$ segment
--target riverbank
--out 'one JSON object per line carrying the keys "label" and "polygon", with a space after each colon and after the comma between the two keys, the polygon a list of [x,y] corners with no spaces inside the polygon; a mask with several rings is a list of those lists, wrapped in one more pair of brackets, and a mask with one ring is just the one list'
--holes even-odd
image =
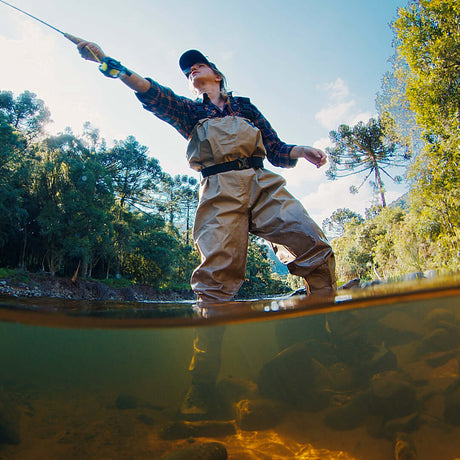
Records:
{"label": "riverbank", "polygon": [[192,290],[183,289],[167,290],[161,290],[148,285],[132,284],[121,287],[114,285],[109,285],[97,280],[83,279],[78,278],[74,281],[69,278],[59,277],[44,273],[35,274],[24,272],[16,272],[8,276],[0,276],[0,295],[6,295],[16,297],[43,297],[84,300],[102,300],[137,301],[171,301],[192,300],[196,298]]}

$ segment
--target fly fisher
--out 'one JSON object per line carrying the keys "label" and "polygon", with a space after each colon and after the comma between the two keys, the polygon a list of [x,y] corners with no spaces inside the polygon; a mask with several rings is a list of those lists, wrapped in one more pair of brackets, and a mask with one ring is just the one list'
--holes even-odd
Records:
{"label": "fly fisher", "polygon": [[325,236],[300,203],[285,189],[285,179],[264,168],[265,159],[275,166],[294,167],[302,158],[319,168],[327,162],[324,152],[316,148],[282,142],[267,120],[248,98],[235,96],[227,90],[224,74],[201,51],[189,50],[180,57],[179,64],[197,98],[193,99],[177,95],[170,89],[149,78],[144,78],[106,55],[99,45],[77,38],[79,52],[84,59],[104,64],[103,73],[110,77],[116,77],[133,90],[144,108],[171,125],[188,140],[187,157],[190,167],[202,174],[199,203],[194,224],[193,237],[201,259],[191,278],[191,286],[200,302],[228,301],[234,298],[244,280],[249,232],[270,242],[279,259],[286,265],[291,273],[304,278],[307,293],[332,294],[336,287],[334,254]]}

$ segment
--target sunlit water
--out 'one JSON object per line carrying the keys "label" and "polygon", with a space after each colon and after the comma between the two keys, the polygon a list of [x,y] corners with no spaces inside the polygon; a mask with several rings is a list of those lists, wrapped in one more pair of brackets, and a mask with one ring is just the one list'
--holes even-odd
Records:
{"label": "sunlit water", "polygon": [[[198,310],[191,304],[130,304],[66,302],[54,300],[0,298],[0,459],[136,459],[195,458],[189,449],[210,441],[220,442],[229,459],[309,459],[383,460],[390,459],[453,460],[460,457],[460,285],[458,277],[442,281],[427,281],[348,292],[334,299],[298,298],[235,303]],[[178,424],[180,406],[191,381],[189,367],[195,330],[205,334],[221,326],[225,327],[217,386],[220,411],[209,420]],[[201,458],[223,459],[222,453]],[[172,456],[182,450],[183,456]]]}

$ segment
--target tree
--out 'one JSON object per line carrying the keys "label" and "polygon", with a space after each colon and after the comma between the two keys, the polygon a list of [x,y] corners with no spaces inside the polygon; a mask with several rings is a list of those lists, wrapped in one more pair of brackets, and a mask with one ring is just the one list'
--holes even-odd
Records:
{"label": "tree", "polygon": [[347,223],[353,221],[359,224],[365,221],[362,216],[347,208],[340,208],[333,212],[333,213],[330,217],[323,220],[322,227],[324,232],[329,234],[333,237],[338,237],[342,236],[344,232],[344,228]]}
{"label": "tree", "polygon": [[399,8],[399,17],[393,25],[399,39],[398,50],[407,63],[409,71],[406,75],[406,92],[411,108],[416,114],[420,125],[431,130],[434,135],[443,136],[459,135],[458,130],[460,119],[460,81],[458,77],[460,73],[460,3],[456,0],[420,0],[412,2],[407,8]]}
{"label": "tree", "polygon": [[128,136],[125,141],[118,141],[112,149],[101,153],[98,157],[105,169],[111,177],[113,189],[115,193],[117,211],[116,216],[112,224],[115,232],[114,248],[117,255],[116,266],[116,272],[119,276],[124,263],[124,259],[131,250],[131,232],[126,221],[133,209],[143,211],[149,208],[153,208],[153,193],[157,190],[162,173],[158,160],[147,156],[148,148],[142,145],[132,136]]}
{"label": "tree", "polygon": [[196,213],[197,208],[199,199],[198,195],[198,191],[199,185],[197,180],[193,177],[183,175],[181,178],[182,186],[180,192],[180,206],[182,215],[184,219],[185,223],[186,244],[189,245],[190,243],[190,233],[192,226],[192,221]]}
{"label": "tree", "polygon": [[290,287],[278,277],[273,275],[272,270],[272,262],[269,257],[267,245],[261,241],[261,239],[253,235],[249,235],[249,240],[245,278],[243,285],[239,291],[238,296],[243,298],[264,296],[278,294],[289,291]]}
{"label": "tree", "polygon": [[35,94],[26,91],[15,98],[11,91],[0,91],[0,181],[2,185],[0,191],[0,248],[8,242],[14,242],[13,248],[20,248],[19,265],[23,268],[26,248],[28,242],[30,222],[29,215],[25,202],[31,200],[28,195],[30,179],[32,173],[35,156],[32,141],[40,136],[43,132],[45,125],[49,120],[49,112],[42,101],[36,98]]}
{"label": "tree", "polygon": [[128,136],[126,140],[122,141],[118,141],[114,147],[101,156],[101,162],[108,171],[112,178],[113,186],[120,207],[129,209],[130,206],[137,208],[140,206],[148,207],[152,205],[152,193],[157,189],[162,173],[158,160],[147,156],[148,148],[142,145],[132,136]]}
{"label": "tree", "polygon": [[374,191],[380,195],[382,206],[386,207],[385,190],[382,175],[386,176],[396,183],[401,181],[400,176],[392,177],[388,170],[395,167],[403,167],[410,157],[410,153],[407,148],[402,147],[395,142],[385,138],[380,119],[371,118],[367,124],[360,122],[352,128],[346,125],[340,125],[337,131],[331,131],[329,135],[334,146],[326,149],[330,160],[330,166],[326,173],[327,177],[332,180],[341,177],[357,174],[366,173],[365,177],[358,187],[354,186],[350,187],[351,193],[357,193],[363,184],[374,174],[374,180],[372,184]]}
{"label": "tree", "polygon": [[416,214],[418,224],[428,231],[427,236],[431,240],[430,245],[439,245],[436,254],[445,253],[437,262],[452,268],[458,267],[458,255],[460,248],[460,169],[460,81],[458,77],[460,73],[460,5],[457,0],[419,0],[411,3],[407,8],[399,10],[399,16],[393,26],[398,38],[398,51],[407,64],[407,71],[403,75],[406,87],[406,96],[423,132],[425,146],[409,172],[414,184],[411,193],[411,210]]}
{"label": "tree", "polygon": [[42,100],[38,99],[35,94],[28,91],[23,91],[16,99],[11,91],[0,91],[0,111],[6,118],[6,122],[16,130],[20,131],[25,137],[29,141],[36,139],[42,134],[45,126],[50,120],[50,113]]}
{"label": "tree", "polygon": [[91,276],[93,268],[104,254],[102,249],[107,247],[107,240],[112,238],[112,230],[110,210],[113,206],[113,197],[110,178],[96,157],[88,150],[80,139],[69,132],[45,140],[42,145],[41,161],[34,178],[34,191],[40,211],[37,218],[41,229],[41,235],[44,239],[46,250],[45,257],[49,270],[53,274],[65,264],[75,259],[75,264],[81,262],[83,276]]}
{"label": "tree", "polygon": [[401,145],[405,146],[411,154],[411,156],[416,156],[422,149],[424,145],[421,128],[417,122],[415,112],[410,108],[410,103],[406,95],[406,78],[409,68],[406,62],[397,49],[394,55],[389,60],[392,65],[391,71],[387,72],[382,79],[381,92],[378,93],[376,99],[376,105],[385,135],[385,136]]}
{"label": "tree", "polygon": [[164,287],[168,285],[171,279],[177,261],[183,262],[180,256],[179,249],[179,243],[175,236],[165,230],[165,223],[163,219],[158,216],[154,216],[139,212],[131,215],[129,224],[132,232],[131,241],[131,250],[126,255],[123,260],[123,272],[136,282],[147,283],[155,287]]}
{"label": "tree", "polygon": [[182,216],[187,232],[190,228],[192,219],[198,203],[198,181],[193,177],[185,175],[177,175],[173,177],[167,173],[162,173],[161,185],[157,200],[157,206],[161,213],[164,214],[169,223],[175,225]]}

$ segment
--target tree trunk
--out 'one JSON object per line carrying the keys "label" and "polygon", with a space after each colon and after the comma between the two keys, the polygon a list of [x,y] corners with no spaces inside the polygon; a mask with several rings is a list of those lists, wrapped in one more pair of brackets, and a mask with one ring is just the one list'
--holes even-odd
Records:
{"label": "tree trunk", "polygon": [[21,257],[19,266],[21,270],[24,270],[25,264],[25,258],[27,242],[27,224],[25,224],[24,227],[24,240],[23,244]]}
{"label": "tree trunk", "polygon": [[379,191],[382,202],[382,206],[385,207],[386,207],[386,203],[383,184],[381,177],[379,168],[376,162],[375,164],[375,173],[376,183],[378,186]]}

